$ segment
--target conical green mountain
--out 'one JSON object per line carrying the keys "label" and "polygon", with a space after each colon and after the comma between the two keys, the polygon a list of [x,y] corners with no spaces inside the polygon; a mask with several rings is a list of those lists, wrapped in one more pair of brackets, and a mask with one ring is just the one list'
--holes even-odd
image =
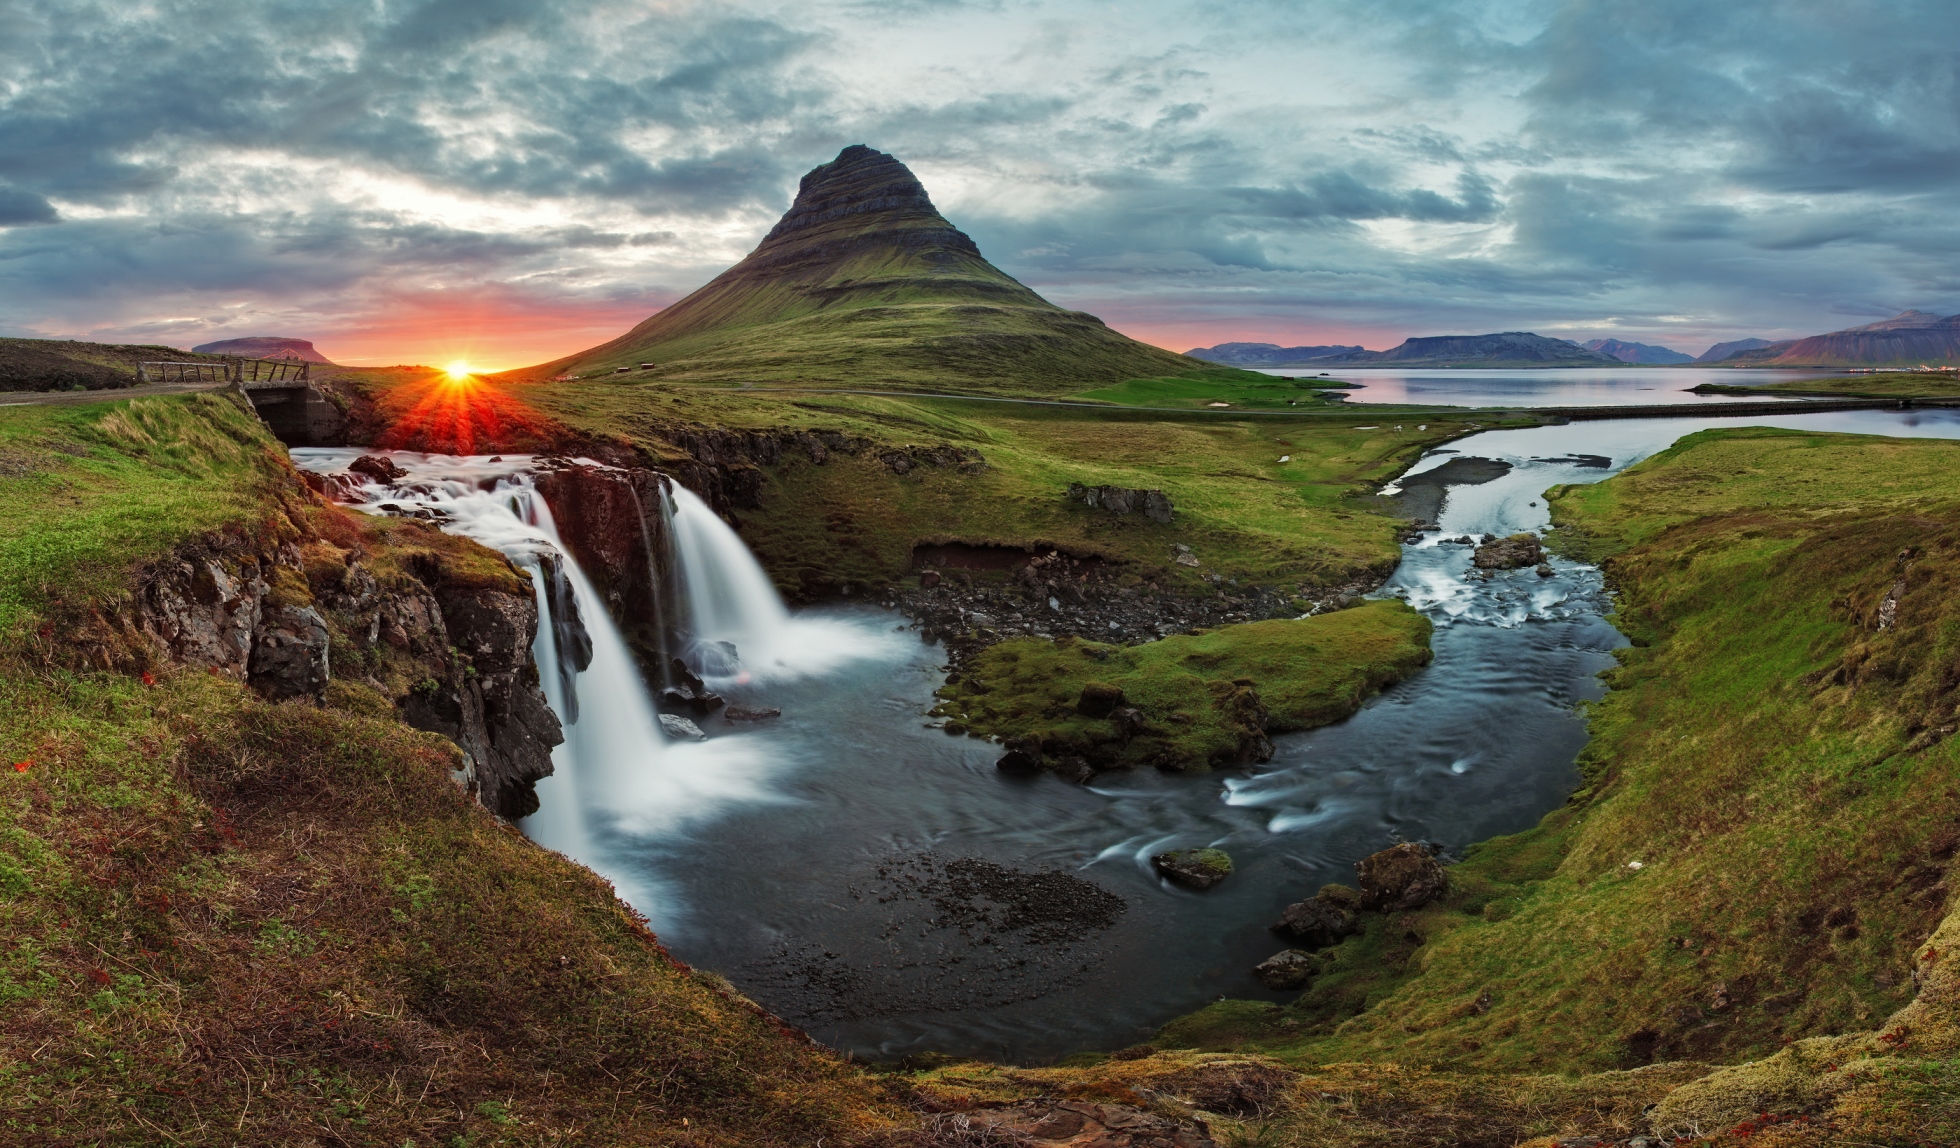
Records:
{"label": "conical green mountain", "polygon": [[986,261],[972,240],[941,216],[912,172],[890,155],[856,144],[803,177],[795,203],[752,253],[703,287],[607,344],[518,373],[525,377],[589,376],[628,367],[635,377],[703,381],[815,382],[914,389],[998,390],[1058,394],[1134,378],[1189,374],[1217,368],[1122,336],[1091,315],[1059,308]]}

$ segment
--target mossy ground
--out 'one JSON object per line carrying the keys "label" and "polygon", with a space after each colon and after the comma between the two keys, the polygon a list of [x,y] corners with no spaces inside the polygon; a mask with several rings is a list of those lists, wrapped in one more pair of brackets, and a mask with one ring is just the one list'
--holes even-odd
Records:
{"label": "mossy ground", "polygon": [[[1248,737],[1245,690],[1252,690],[1269,716],[1264,729],[1277,733],[1328,724],[1352,713],[1370,696],[1428,663],[1430,622],[1399,601],[1378,601],[1314,618],[1254,622],[1127,647],[1029,638],[1001,642],[972,657],[961,679],[942,688],[940,712],[977,733],[1013,740],[1036,737],[1050,756],[1080,755],[1106,769],[1151,765],[1172,769],[1203,769],[1239,760]],[[1122,689],[1126,704],[1141,709],[1146,725],[1140,735],[1124,738],[1111,718],[1078,713],[1077,701],[1091,682]]]}
{"label": "mossy ground", "polygon": [[1274,411],[1332,405],[1320,392],[1328,384],[1303,376],[1293,380],[1246,371],[1222,370],[1180,376],[1130,379],[1112,386],[1082,392],[1072,397],[1129,406],[1164,408],[1207,409],[1222,405],[1233,408]]}

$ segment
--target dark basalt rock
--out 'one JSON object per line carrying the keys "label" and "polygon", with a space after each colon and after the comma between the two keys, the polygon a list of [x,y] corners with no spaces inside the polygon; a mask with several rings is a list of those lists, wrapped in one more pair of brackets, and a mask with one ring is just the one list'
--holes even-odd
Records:
{"label": "dark basalt rock", "polygon": [[1360,894],[1343,886],[1329,885],[1315,896],[1289,906],[1284,910],[1281,919],[1272,927],[1274,932],[1293,939],[1309,950],[1331,947],[1358,930],[1355,912],[1360,903]]}
{"label": "dark basalt rock", "polygon": [[1359,881],[1361,908],[1393,912],[1417,908],[1433,900],[1447,889],[1447,873],[1435,858],[1437,850],[1426,844],[1405,842],[1366,857],[1355,866]]}
{"label": "dark basalt rock", "polygon": [[1542,564],[1545,559],[1541,543],[1537,536],[1527,533],[1519,533],[1478,546],[1472,558],[1473,566],[1483,570],[1515,569]]}
{"label": "dark basalt rock", "polygon": [[722,713],[726,721],[757,721],[780,717],[782,710],[778,707],[764,707],[741,705],[728,705]]}
{"label": "dark basalt rock", "polygon": [[1220,883],[1234,871],[1232,860],[1224,851],[1214,848],[1203,848],[1168,852],[1152,857],[1152,865],[1157,872],[1174,883],[1196,889],[1206,889]]}
{"label": "dark basalt rock", "polygon": [[1311,953],[1298,949],[1289,949],[1273,955],[1252,968],[1254,976],[1269,989],[1284,991],[1302,988],[1312,979],[1319,969],[1319,963]]}
{"label": "dark basalt rock", "polygon": [[390,483],[407,476],[408,472],[385,455],[362,455],[347,467],[348,471],[369,477],[384,484]]}
{"label": "dark basalt rock", "polygon": [[1070,483],[1067,495],[1074,500],[1079,500],[1091,507],[1105,510],[1115,514],[1140,514],[1161,524],[1168,524],[1172,521],[1174,509],[1171,499],[1161,490],[1144,490],[1103,485],[1090,487],[1079,483]]}
{"label": "dark basalt rock", "polygon": [[1122,688],[1104,683],[1088,682],[1082,689],[1075,708],[1079,714],[1094,718],[1107,717],[1126,701]]}
{"label": "dark basalt rock", "polygon": [[329,636],[324,618],[312,606],[286,606],[267,609],[256,634],[250,665],[249,683],[266,696],[275,699],[317,696],[329,682]]}

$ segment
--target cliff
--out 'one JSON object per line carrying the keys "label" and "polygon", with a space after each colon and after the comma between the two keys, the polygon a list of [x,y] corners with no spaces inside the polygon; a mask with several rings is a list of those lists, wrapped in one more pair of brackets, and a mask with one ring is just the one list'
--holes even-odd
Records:
{"label": "cliff", "polygon": [[971,239],[942,217],[913,173],[892,156],[856,144],[803,177],[793,205],[747,258],[613,341],[509,376],[531,380],[616,373],[622,367],[635,379],[786,381],[1064,393],[1133,377],[1190,374],[1204,364],[1121,336],[1090,315],[1057,307],[988,262]]}
{"label": "cliff", "polygon": [[253,336],[215,341],[193,347],[195,353],[261,358],[291,357],[318,364],[334,365],[319,352],[310,340],[289,337]]}

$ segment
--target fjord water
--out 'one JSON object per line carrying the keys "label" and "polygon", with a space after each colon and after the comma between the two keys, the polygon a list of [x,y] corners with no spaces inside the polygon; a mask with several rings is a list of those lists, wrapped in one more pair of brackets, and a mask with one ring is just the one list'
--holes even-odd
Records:
{"label": "fjord water", "polygon": [[[896,614],[865,605],[785,614],[821,650],[718,682],[731,702],[780,706],[784,716],[757,727],[704,719],[708,742],[668,741],[633,717],[602,738],[581,731],[595,708],[640,712],[647,694],[630,669],[599,661],[576,679],[581,713],[526,831],[611,878],[682,960],[726,974],[744,992],[825,1042],[879,1059],[925,1050],[1026,1060],[1141,1042],[1162,1022],[1223,996],[1280,1000],[1251,978],[1249,966],[1285,946],[1264,929],[1284,905],[1331,881],[1352,882],[1352,862],[1397,838],[1436,840],[1451,849],[1530,826],[1569,795],[1585,730],[1573,703],[1600,694],[1596,676],[1623,640],[1601,616],[1605,598],[1596,568],[1555,559],[1550,579],[1524,570],[1468,581],[1469,551],[1448,538],[1546,527],[1542,490],[1559,483],[1598,481],[1703,427],[1760,425],[1919,437],[1960,437],[1960,412],[1862,411],[1746,418],[1606,421],[1472,435],[1420,460],[1411,476],[1460,456],[1506,460],[1513,469],[1488,484],[1450,487],[1437,530],[1411,545],[1381,595],[1402,596],[1436,622],[1434,663],[1339,725],[1278,738],[1271,762],[1207,775],[1105,774],[1091,787],[997,773],[998,746],[932,729],[924,716],[942,676],[939,649],[921,644]],[[973,857],[1026,871],[1066,870],[1122,897],[1127,907],[1106,930],[1043,944],[957,927],[920,866]],[[524,565],[524,546],[551,540],[547,518],[497,520],[488,503],[511,507],[506,485],[473,512],[473,494],[422,495],[454,514],[447,527],[499,546]],[[1210,844],[1229,850],[1239,871],[1201,895],[1168,886],[1149,872],[1148,856],[1163,849]],[[413,472],[469,471],[482,462],[393,455]],[[353,452],[293,452],[312,469],[338,469]],[[597,642],[604,619],[584,584],[574,584]],[[733,562],[720,535],[710,550]]]}
{"label": "fjord water", "polygon": [[1690,388],[1706,383],[1733,386],[1754,386],[1816,378],[1835,373],[1827,369],[1793,370],[1668,367],[1607,367],[1524,369],[1485,369],[1308,367],[1260,369],[1262,374],[1318,380],[1324,370],[1329,382],[1347,381],[1361,385],[1347,392],[1348,403],[1481,407],[1602,406],[1751,401],[1788,401],[1788,397],[1745,395],[1697,395]]}

